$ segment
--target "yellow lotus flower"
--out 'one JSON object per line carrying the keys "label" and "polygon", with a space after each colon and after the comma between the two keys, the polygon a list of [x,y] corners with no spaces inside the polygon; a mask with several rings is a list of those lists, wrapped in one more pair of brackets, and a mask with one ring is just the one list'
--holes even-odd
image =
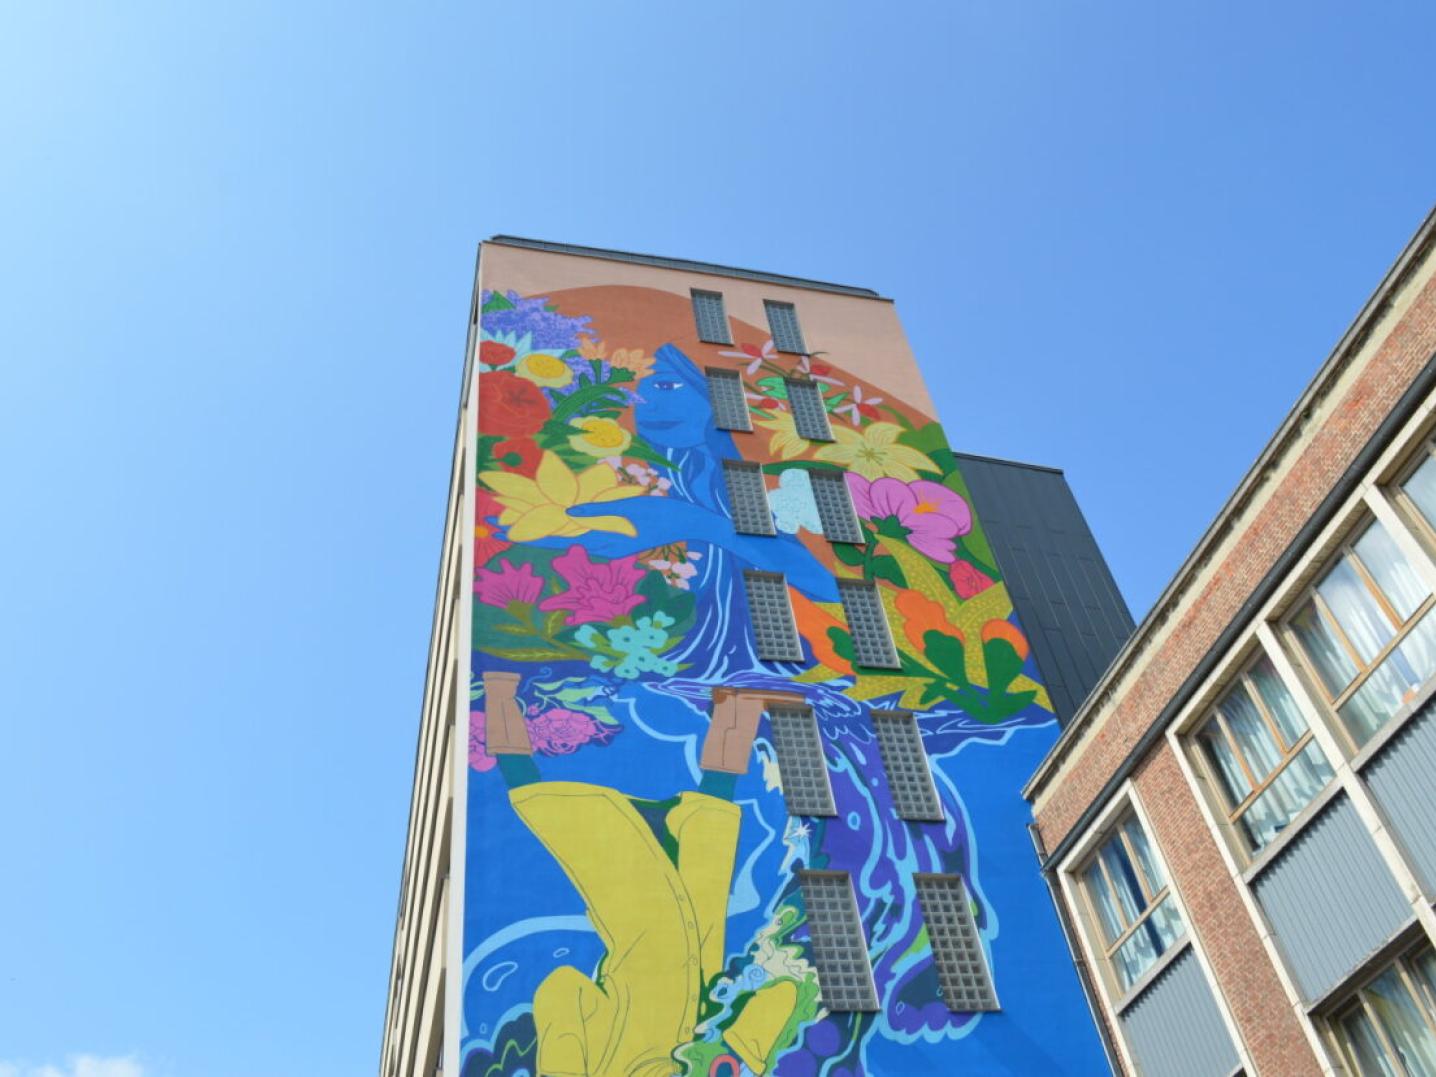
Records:
{"label": "yellow lotus flower", "polygon": [[569,442],[577,450],[599,459],[621,455],[632,442],[632,435],[613,419],[598,417],[585,417],[572,420],[570,424],[582,432],[569,436]]}
{"label": "yellow lotus flower", "polygon": [[514,370],[517,375],[537,385],[547,388],[561,388],[573,382],[574,373],[568,364],[558,357],[540,352],[530,352],[519,359]]}
{"label": "yellow lotus flower", "polygon": [[918,478],[918,470],[935,472],[939,470],[933,461],[924,453],[896,441],[903,429],[893,422],[872,422],[860,431],[840,426],[833,429],[835,442],[822,447],[815,453],[815,458],[839,464],[870,480],[891,477],[910,482]]}
{"label": "yellow lotus flower", "polygon": [[803,454],[810,446],[809,441],[798,434],[792,414],[786,411],[779,411],[770,418],[756,420],[756,425],[773,433],[769,445],[769,452],[783,460],[791,460]]}
{"label": "yellow lotus flower", "polygon": [[495,494],[503,509],[498,522],[507,527],[509,540],[517,543],[549,537],[576,537],[593,530],[613,532],[633,537],[637,532],[629,520],[620,516],[569,517],[567,510],[578,505],[610,501],[643,495],[641,487],[620,485],[616,475],[608,465],[596,464],[575,474],[551,451],[543,451],[534,479],[508,471],[484,471],[478,476]]}
{"label": "yellow lotus flower", "polygon": [[655,361],[652,356],[645,355],[641,348],[624,349],[620,348],[615,350],[607,360],[613,367],[630,371],[634,374],[635,380],[639,380],[651,373]]}

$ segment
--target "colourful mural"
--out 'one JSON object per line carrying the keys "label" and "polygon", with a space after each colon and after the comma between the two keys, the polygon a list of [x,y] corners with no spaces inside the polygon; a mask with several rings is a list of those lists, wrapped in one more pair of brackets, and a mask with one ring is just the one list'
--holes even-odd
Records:
{"label": "colourful mural", "polygon": [[[735,346],[698,344],[685,296],[617,286],[531,296],[484,291],[479,346],[473,643],[462,1015],[463,1077],[858,1074],[947,1072],[943,1050],[964,1042],[990,1072],[1099,1072],[1105,1067],[1028,848],[1020,887],[1008,848],[979,851],[978,792],[1000,771],[1007,801],[1056,730],[1038,672],[943,432],[934,421],[843,369],[841,355],[778,355],[764,332],[734,320]],[[852,873],[881,1006],[877,1013],[831,1013],[821,1004],[797,870],[836,867]],[[1002,1014],[952,1013],[943,1003],[911,879],[916,872],[956,872],[966,878],[1003,1006]],[[824,737],[837,812],[834,818],[788,817],[763,704],[777,698],[811,704]],[[946,810],[944,824],[900,821],[887,793],[869,710],[897,706],[916,713]],[[745,567],[784,572],[807,662],[758,660],[741,583]],[[901,656],[898,670],[859,669],[836,590],[838,577],[876,581]],[[721,460],[742,458],[762,465],[778,535],[739,534],[728,513]],[[845,472],[866,542],[840,545],[824,539],[809,476],[818,468]],[[704,369],[719,365],[740,372],[754,427],[750,434],[716,429]],[[835,440],[813,443],[797,435],[784,386],[797,373],[820,385]],[[1046,1027],[1024,1028],[1009,1015],[1040,1010]],[[1059,1055],[1038,1040],[1070,1025]],[[1015,895],[1005,905],[988,894],[987,876]],[[1015,735],[1042,731],[1017,751]],[[1019,824],[1002,843],[1026,841]],[[1015,954],[1009,970],[998,937]]]}

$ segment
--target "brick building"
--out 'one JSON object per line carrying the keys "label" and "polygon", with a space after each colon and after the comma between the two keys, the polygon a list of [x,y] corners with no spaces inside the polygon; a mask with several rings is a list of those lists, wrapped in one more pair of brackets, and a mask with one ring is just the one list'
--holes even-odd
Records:
{"label": "brick building", "polygon": [[1151,611],[1079,709],[1024,790],[1035,811],[1035,842],[1077,943],[1074,950],[1125,1070],[1150,1075],[1436,1074],[1436,792],[1436,685],[1436,533],[1435,386],[1436,382],[1436,217],[1428,217]]}

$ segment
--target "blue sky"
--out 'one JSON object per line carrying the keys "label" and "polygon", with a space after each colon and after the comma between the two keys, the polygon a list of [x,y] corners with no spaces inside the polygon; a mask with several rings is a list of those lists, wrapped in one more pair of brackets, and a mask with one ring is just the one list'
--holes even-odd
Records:
{"label": "blue sky", "polygon": [[10,4],[0,21],[0,432],[7,520],[0,539],[0,836],[8,882],[0,891],[0,1076],[347,1075],[374,1071],[476,241],[497,231],[704,259],[870,286],[894,297],[957,448],[1063,466],[1137,616],[1149,606],[1430,206],[1436,191],[1429,76],[1436,8],[1423,4],[933,4],[505,4],[378,6],[359,4]]}

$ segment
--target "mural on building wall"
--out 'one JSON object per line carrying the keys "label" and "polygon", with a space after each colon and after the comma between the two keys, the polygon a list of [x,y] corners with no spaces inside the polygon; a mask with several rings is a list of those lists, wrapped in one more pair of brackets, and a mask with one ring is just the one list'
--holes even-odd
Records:
{"label": "mural on building wall", "polygon": [[[479,344],[473,662],[462,1015],[463,1077],[681,1074],[708,1077],[871,1073],[874,1041],[934,1044],[966,1037],[983,1018],[944,1007],[912,884],[914,872],[956,872],[966,877],[985,942],[997,937],[997,912],[987,901],[966,808],[940,763],[970,743],[1001,743],[1014,729],[1052,724],[1051,708],[950,450],[937,423],[842,369],[842,355],[779,355],[765,332],[734,320],[735,346],[698,344],[685,296],[619,286],[533,296],[485,290]],[[874,1014],[829,1013],[822,1005],[808,945],[798,868],[849,870],[868,939],[880,1009]],[[714,704],[728,693],[795,693],[812,706],[824,735],[837,816],[813,819],[787,816],[767,720]],[[879,706],[915,711],[945,806],[944,824],[900,822],[890,803],[868,711]],[[784,572],[808,662],[760,662],[749,626],[741,572],[748,567]],[[901,659],[900,670],[858,670],[835,583],[838,577],[877,581]],[[778,535],[739,534],[728,514],[721,460],[740,458],[762,464]],[[824,540],[809,475],[822,468],[843,469],[865,536],[861,546]],[[741,373],[754,431],[730,434],[714,426],[704,367],[720,365]],[[783,380],[796,372],[819,383],[835,440],[811,443],[796,434]]]}

